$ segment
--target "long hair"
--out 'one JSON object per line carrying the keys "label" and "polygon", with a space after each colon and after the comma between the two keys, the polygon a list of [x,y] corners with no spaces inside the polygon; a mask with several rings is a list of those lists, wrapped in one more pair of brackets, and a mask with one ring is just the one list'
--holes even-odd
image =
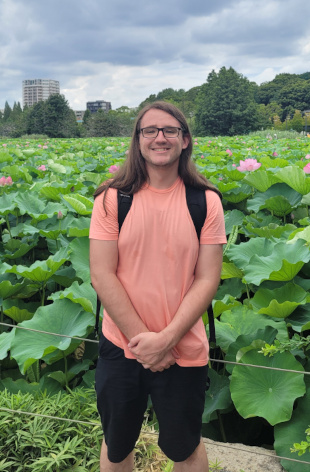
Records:
{"label": "long hair", "polygon": [[174,117],[180,124],[182,130],[183,136],[188,136],[189,142],[187,148],[183,149],[180,156],[178,172],[184,184],[205,190],[210,189],[221,195],[217,188],[202,175],[197,170],[194,163],[191,158],[193,147],[192,137],[184,114],[175,106],[169,102],[157,101],[156,102],[146,105],[139,113],[136,119],[133,132],[130,146],[127,157],[125,161],[118,171],[114,174],[113,178],[100,185],[94,194],[95,197],[109,188],[113,188],[118,189],[127,194],[133,194],[139,191],[148,180],[148,175],[144,159],[140,151],[139,141],[140,127],[141,121],[145,113],[151,109],[155,109],[163,111]]}

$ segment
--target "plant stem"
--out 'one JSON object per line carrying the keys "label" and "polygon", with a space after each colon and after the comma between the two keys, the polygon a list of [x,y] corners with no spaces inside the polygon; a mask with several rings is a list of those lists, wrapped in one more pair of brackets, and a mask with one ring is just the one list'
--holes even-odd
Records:
{"label": "plant stem", "polygon": [[220,412],[218,411],[217,410],[217,415],[219,423],[221,435],[222,435],[223,442],[227,442],[226,434],[225,431],[223,423]]}
{"label": "plant stem", "polygon": [[67,390],[69,388],[68,375],[68,369],[67,358],[64,353],[63,351],[64,364],[65,372],[66,386]]}
{"label": "plant stem", "polygon": [[9,222],[8,215],[6,215],[6,220],[7,228],[9,232],[11,240],[12,239],[13,239],[12,237],[11,230]]}

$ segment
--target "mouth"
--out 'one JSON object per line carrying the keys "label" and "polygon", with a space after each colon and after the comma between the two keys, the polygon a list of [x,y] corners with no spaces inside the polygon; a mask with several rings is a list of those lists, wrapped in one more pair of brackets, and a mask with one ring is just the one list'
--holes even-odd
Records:
{"label": "mouth", "polygon": [[170,149],[168,148],[153,148],[152,150],[155,152],[159,152],[159,153],[168,151]]}

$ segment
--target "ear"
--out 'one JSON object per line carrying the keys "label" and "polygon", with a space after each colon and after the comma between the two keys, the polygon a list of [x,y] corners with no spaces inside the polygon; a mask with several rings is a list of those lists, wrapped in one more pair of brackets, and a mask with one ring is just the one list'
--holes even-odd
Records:
{"label": "ear", "polygon": [[188,134],[186,134],[183,136],[183,140],[182,149],[186,149],[187,148],[189,144],[190,138]]}

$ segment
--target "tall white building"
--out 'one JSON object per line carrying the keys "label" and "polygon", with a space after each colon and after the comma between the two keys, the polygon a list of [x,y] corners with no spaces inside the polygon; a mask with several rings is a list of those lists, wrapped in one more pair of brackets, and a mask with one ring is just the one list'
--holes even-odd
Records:
{"label": "tall white building", "polygon": [[36,103],[43,100],[43,101],[48,99],[50,95],[55,94],[60,94],[60,86],[59,81],[48,79],[28,79],[23,81],[22,85],[23,91],[23,106],[27,105],[32,106]]}

